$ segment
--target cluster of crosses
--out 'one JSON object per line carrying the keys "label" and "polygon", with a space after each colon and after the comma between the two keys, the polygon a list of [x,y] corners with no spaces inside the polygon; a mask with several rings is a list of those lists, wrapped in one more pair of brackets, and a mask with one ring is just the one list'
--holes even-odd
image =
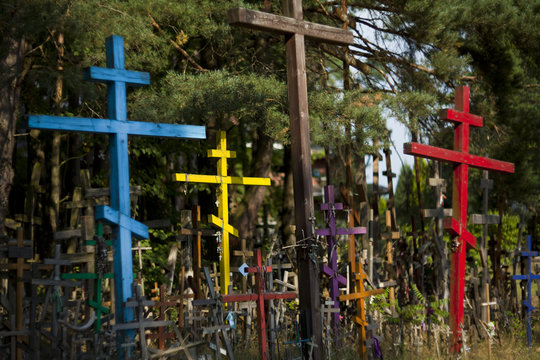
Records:
{"label": "cluster of crosses", "polygon": [[[304,246],[298,247],[297,262],[301,288],[299,293],[300,311],[306,316],[302,331],[317,347],[322,348],[320,306],[319,265],[311,259],[316,255],[316,235],[327,237],[328,265],[323,265],[322,272],[330,278],[330,294],[335,309],[339,309],[339,301],[358,300],[358,314],[356,319],[362,334],[361,339],[365,339],[364,299],[383,290],[368,291],[364,289],[365,274],[361,264],[357,264],[353,250],[350,260],[356,292],[340,296],[338,287],[347,281],[337,270],[337,235],[365,234],[365,228],[338,229],[336,225],[335,211],[344,209],[342,205],[334,202],[333,187],[325,187],[325,198],[320,210],[326,212],[327,228],[314,231],[314,211],[311,173],[309,127],[304,44],[304,37],[345,47],[354,43],[353,35],[348,31],[303,21],[301,0],[288,0],[285,9],[287,17],[239,8],[229,11],[229,24],[283,34],[286,42],[293,166],[296,231],[297,241],[302,241]],[[110,134],[110,178],[111,200],[110,206],[99,206],[96,210],[96,218],[115,227],[114,252],[114,270],[116,302],[116,321],[120,324],[130,323],[134,318],[133,308],[125,305],[133,296],[132,237],[143,239],[148,238],[148,228],[131,217],[130,210],[128,136],[132,135],[192,139],[206,139],[206,131],[202,126],[127,121],[126,86],[148,85],[151,81],[148,73],[125,70],[123,40],[121,36],[111,36],[106,41],[107,68],[90,67],[83,73],[86,80],[108,84],[108,119],[62,117],[42,115],[29,115],[28,124],[30,128]],[[459,245],[452,256],[451,289],[451,325],[453,337],[452,349],[459,352],[461,345],[461,325],[463,317],[464,285],[466,245],[475,246],[475,239],[467,229],[467,189],[468,167],[505,172],[513,172],[513,164],[481,157],[469,154],[469,126],[482,127],[482,118],[469,113],[469,88],[464,87],[457,89],[455,109],[442,110],[441,118],[455,124],[455,145],[453,151],[415,143],[405,144],[405,154],[451,162],[454,166],[453,217],[444,220],[445,228],[456,237]],[[264,330],[264,300],[279,296],[263,292],[261,278],[271,269],[262,265],[260,252],[257,252],[257,265],[247,270],[257,275],[257,293],[249,295],[226,295],[230,284],[229,253],[229,235],[238,236],[238,231],[229,223],[227,185],[234,184],[270,186],[270,179],[227,176],[227,159],[236,157],[234,152],[227,150],[225,132],[218,132],[217,149],[208,150],[208,156],[218,158],[217,175],[176,174],[176,180],[182,182],[199,182],[219,185],[218,216],[210,215],[209,221],[220,230],[221,240],[220,286],[224,302],[257,300],[260,326]],[[128,326],[119,326],[124,336],[118,343],[130,343],[134,336],[134,329]],[[267,353],[263,330],[259,335],[261,354]],[[332,317],[335,330],[339,321],[339,314],[336,310]],[[314,359],[320,358],[322,352],[314,352]],[[290,293],[280,296],[290,299]],[[365,355],[363,344],[359,350]]]}

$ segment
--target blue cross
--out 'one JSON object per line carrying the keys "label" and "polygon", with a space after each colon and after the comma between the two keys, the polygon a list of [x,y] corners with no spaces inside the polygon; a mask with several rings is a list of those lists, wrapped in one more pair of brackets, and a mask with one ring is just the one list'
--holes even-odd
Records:
{"label": "blue cross", "polygon": [[135,86],[148,85],[150,81],[150,73],[124,70],[124,45],[122,36],[112,35],[106,39],[107,68],[93,67],[84,70],[83,80],[106,83],[108,91],[108,119],[79,118],[42,115],[29,115],[28,124],[30,128],[98,133],[110,133],[110,184],[111,206],[97,206],[96,211],[96,218],[117,226],[117,237],[115,242],[114,263],[116,303],[116,318],[119,323],[133,321],[133,309],[124,307],[124,303],[132,296],[131,286],[133,281],[131,233],[138,238],[148,238],[148,227],[131,218],[130,211],[128,142],[128,135],[134,135],[196,139],[206,139],[205,126],[198,126],[131,121],[127,120],[126,86]]}
{"label": "blue cross", "polygon": [[540,279],[540,275],[536,275],[531,273],[532,269],[532,257],[538,256],[538,252],[534,251],[531,251],[531,237],[532,236],[528,235],[528,251],[523,251],[520,256],[524,256],[528,257],[528,274],[522,275],[514,275],[513,278],[515,280],[527,280],[528,286],[528,296],[527,300],[523,300],[524,305],[527,307],[528,319],[528,344],[531,348],[531,312],[536,309],[532,306],[531,295],[531,280]]}

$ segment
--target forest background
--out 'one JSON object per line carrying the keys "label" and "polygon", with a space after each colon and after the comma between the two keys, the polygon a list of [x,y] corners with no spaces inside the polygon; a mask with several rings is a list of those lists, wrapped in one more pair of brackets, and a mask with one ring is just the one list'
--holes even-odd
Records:
{"label": "forest background", "polygon": [[[34,215],[42,219],[36,250],[44,257],[51,252],[54,231],[65,228],[69,220],[61,204],[70,200],[74,188],[81,185],[80,169],[89,169],[93,187],[108,186],[107,136],[27,130],[24,119],[29,113],[102,118],[107,113],[105,85],[82,82],[82,69],[88,66],[105,66],[104,40],[113,33],[125,37],[126,69],[150,72],[152,85],[128,91],[128,118],[132,120],[206,125],[207,141],[182,141],[132,137],[130,141],[131,183],[143,187],[134,216],[141,221],[167,218],[178,224],[180,211],[201,204],[203,214],[216,213],[214,187],[173,182],[174,172],[213,174],[215,164],[206,158],[206,150],[214,147],[217,130],[227,130],[229,148],[239,155],[230,161],[229,172],[241,176],[273,177],[272,188],[235,186],[230,192],[232,224],[239,229],[241,239],[257,238],[256,226],[264,218],[273,221],[283,245],[293,243],[293,205],[287,103],[285,53],[282,37],[228,26],[226,10],[240,6],[281,14],[281,1],[169,0],[140,1],[86,0],[7,0],[0,2],[0,236],[12,232],[10,225],[16,214],[24,214],[33,170],[38,163],[41,188]],[[360,204],[360,225],[366,226],[369,208],[376,207],[366,179],[366,157],[392,147],[386,122],[390,117],[408,126],[411,140],[449,148],[453,145],[452,127],[438,119],[438,109],[452,106],[455,86],[471,86],[471,112],[484,117],[484,128],[471,130],[471,153],[516,163],[516,174],[501,176],[494,173],[495,187],[490,198],[490,208],[503,215],[503,225],[496,229],[506,251],[515,248],[518,221],[525,222],[535,245],[538,234],[540,139],[540,0],[455,0],[435,1],[303,0],[305,20],[351,29],[357,42],[347,50],[328,45],[308,43],[306,55],[310,100],[311,140],[316,150],[312,160],[324,162],[325,176],[317,182],[338,186],[347,206],[352,205],[346,194],[354,194],[354,204]],[[433,164],[418,159],[413,167],[403,166],[396,189],[396,211],[402,232],[411,229],[411,215],[420,225],[420,207],[434,207],[435,200],[426,180],[433,175]],[[155,264],[166,262],[167,249],[175,234],[154,230],[150,241],[155,251],[145,256]],[[469,213],[481,212],[481,191],[476,184],[481,172],[471,170]],[[451,165],[442,166],[442,176],[451,182]],[[381,219],[387,205],[384,197],[378,205]],[[218,255],[207,253],[206,261]]]}

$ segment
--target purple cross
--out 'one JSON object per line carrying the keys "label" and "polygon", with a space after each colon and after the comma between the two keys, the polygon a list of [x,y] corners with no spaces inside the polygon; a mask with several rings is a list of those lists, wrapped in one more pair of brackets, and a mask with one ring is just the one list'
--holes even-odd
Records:
{"label": "purple cross", "polygon": [[[338,301],[339,295],[339,284],[346,285],[347,282],[345,277],[338,273],[337,260],[337,243],[336,236],[341,235],[366,234],[366,228],[362,227],[346,228],[336,228],[335,210],[343,210],[343,203],[334,203],[334,188],[331,184],[324,187],[324,203],[321,204],[321,210],[326,212],[326,216],[328,228],[320,229],[316,229],[316,234],[320,236],[327,236],[328,265],[322,265],[322,270],[330,279],[330,296],[334,303],[333,307],[339,309],[339,305]],[[332,322],[335,334],[337,335],[339,320],[339,313],[335,311],[332,315]]]}

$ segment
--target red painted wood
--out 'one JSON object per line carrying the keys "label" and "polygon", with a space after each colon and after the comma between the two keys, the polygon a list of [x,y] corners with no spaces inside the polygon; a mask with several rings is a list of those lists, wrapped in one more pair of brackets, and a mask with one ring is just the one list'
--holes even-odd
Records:
{"label": "red painted wood", "polygon": [[459,162],[475,168],[500,172],[510,173],[514,173],[514,164],[512,163],[492,159],[470,154],[465,154],[461,152],[418,143],[406,143],[404,146],[404,152],[409,155],[417,156],[430,159],[454,163]]}
{"label": "red painted wood", "polygon": [[466,113],[453,109],[444,109],[439,111],[439,116],[441,120],[445,120],[458,123],[466,123],[470,125],[479,127],[483,127],[483,118],[474,114]]}
{"label": "red painted wood", "polygon": [[257,301],[258,332],[260,359],[267,360],[268,356],[267,350],[266,327],[264,304],[265,300],[280,299],[292,299],[296,297],[296,293],[292,292],[286,292],[282,293],[274,292],[264,292],[264,274],[272,271],[271,266],[263,266],[262,263],[261,251],[257,248],[256,253],[256,266],[247,268],[249,273],[255,273],[256,287],[256,293],[252,294],[238,294],[222,295],[222,301],[226,303],[233,302]]}
{"label": "red painted wood", "polygon": [[467,243],[472,247],[476,247],[476,240],[472,234],[467,231],[467,208],[468,170],[469,166],[482,169],[510,173],[514,173],[514,164],[506,162],[469,154],[469,140],[470,126],[483,127],[483,121],[481,117],[469,113],[469,87],[461,87],[456,89],[454,110],[445,109],[440,112],[441,119],[455,123],[454,150],[449,150],[416,143],[409,143],[404,145],[404,153],[411,155],[454,163],[453,192],[453,217],[445,220],[445,229],[458,238],[455,250],[452,255],[450,310],[450,324],[452,332],[452,340],[450,346],[450,350],[457,353],[461,350],[462,344],[461,325],[463,321],[464,303],[464,286]]}

